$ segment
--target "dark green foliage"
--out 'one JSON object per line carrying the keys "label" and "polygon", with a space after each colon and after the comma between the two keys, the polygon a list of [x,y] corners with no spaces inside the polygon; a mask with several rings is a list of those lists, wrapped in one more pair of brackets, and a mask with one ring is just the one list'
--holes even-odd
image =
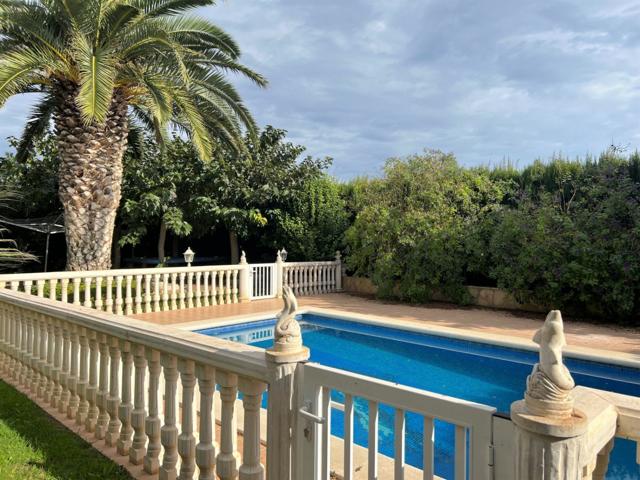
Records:
{"label": "dark green foliage", "polygon": [[583,161],[554,157],[548,162],[537,161],[520,172],[509,165],[492,169],[459,167],[452,156],[428,151],[424,155],[388,161],[383,180],[356,181],[347,192],[355,220],[347,233],[348,265],[355,274],[369,276],[380,288],[381,295],[390,295],[413,301],[423,301],[444,296],[462,303],[467,301],[464,284],[495,285],[512,293],[519,301],[564,309],[575,314],[603,318],[616,323],[640,321],[640,156],[635,152],[627,158],[611,152]]}

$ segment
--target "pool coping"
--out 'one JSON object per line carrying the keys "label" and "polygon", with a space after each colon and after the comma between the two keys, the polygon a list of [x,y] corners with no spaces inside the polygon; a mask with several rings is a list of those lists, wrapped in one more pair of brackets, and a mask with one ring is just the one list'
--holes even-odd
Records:
{"label": "pool coping", "polygon": [[[458,328],[433,325],[424,322],[403,320],[385,316],[357,313],[330,308],[312,307],[303,307],[298,310],[297,314],[316,314],[332,318],[391,328],[396,328],[407,331],[486,344],[537,352],[540,348],[533,341],[514,336],[473,331],[462,331]],[[640,369],[640,355],[616,351],[588,347],[567,345],[563,350],[564,357]],[[238,315],[212,319],[202,320],[174,325],[179,329],[190,331],[234,325],[247,322],[271,319],[275,317],[279,310],[256,313]]]}

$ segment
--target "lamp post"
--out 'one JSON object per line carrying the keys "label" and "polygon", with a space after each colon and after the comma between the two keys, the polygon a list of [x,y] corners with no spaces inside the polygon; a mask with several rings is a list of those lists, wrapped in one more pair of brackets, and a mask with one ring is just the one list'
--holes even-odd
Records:
{"label": "lamp post", "polygon": [[288,253],[284,247],[283,247],[281,251],[280,250],[280,255],[282,259],[283,262],[287,262],[286,261],[288,254]]}
{"label": "lamp post", "polygon": [[194,259],[195,254],[194,250],[193,252],[189,246],[186,251],[183,253],[185,264],[186,262],[189,268]]}

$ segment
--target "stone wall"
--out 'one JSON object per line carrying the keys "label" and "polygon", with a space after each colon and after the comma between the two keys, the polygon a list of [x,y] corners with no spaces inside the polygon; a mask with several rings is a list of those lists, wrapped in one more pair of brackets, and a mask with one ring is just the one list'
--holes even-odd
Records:
{"label": "stone wall", "polygon": [[[518,303],[512,295],[502,289],[491,287],[467,286],[468,291],[472,298],[471,304],[484,307],[511,310],[517,310],[535,312],[546,312],[545,308],[538,305]],[[348,293],[352,293],[364,295],[375,295],[377,292],[377,288],[370,279],[363,277],[357,277],[343,276],[343,290]],[[442,296],[436,295],[434,299],[438,301],[448,302],[448,299]]]}

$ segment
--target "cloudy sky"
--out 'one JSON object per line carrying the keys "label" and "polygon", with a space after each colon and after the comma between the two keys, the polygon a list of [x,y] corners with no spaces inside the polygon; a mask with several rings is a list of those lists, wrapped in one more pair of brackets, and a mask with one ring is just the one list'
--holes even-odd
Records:
{"label": "cloudy sky", "polygon": [[[637,113],[640,106],[640,1],[620,0],[527,1],[499,0],[225,0],[217,6],[198,11],[232,33],[244,51],[244,62],[268,77],[271,86],[264,91],[238,81],[238,85],[259,123],[287,129],[292,140],[307,146],[310,155],[334,157],[332,173],[341,178],[378,174],[385,158],[419,152],[426,147],[454,152],[463,165],[498,163],[507,157],[521,166],[538,157],[546,158],[555,152],[572,156],[601,151],[612,143],[637,147],[640,143]],[[27,110],[25,100],[12,100],[0,113],[0,136],[16,135]]]}

